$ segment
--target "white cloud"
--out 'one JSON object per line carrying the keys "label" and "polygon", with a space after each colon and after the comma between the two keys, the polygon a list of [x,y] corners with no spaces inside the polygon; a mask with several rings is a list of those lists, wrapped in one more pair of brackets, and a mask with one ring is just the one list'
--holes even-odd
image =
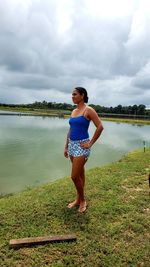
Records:
{"label": "white cloud", "polygon": [[100,17],[102,17],[110,19],[110,17],[113,18],[127,16],[134,10],[137,5],[137,1],[116,0],[110,1],[112,0],[104,0],[106,1],[100,0],[94,0],[96,1],[88,0],[84,0],[84,1],[88,15],[95,17],[95,16]]}
{"label": "white cloud", "polygon": [[0,61],[0,102],[18,103],[19,102],[23,103],[46,100],[46,101],[71,102],[71,91],[76,86],[85,86],[89,93],[90,102],[102,105],[112,106],[120,104],[125,105],[142,103],[148,105],[150,101],[149,94],[149,86],[150,82],[148,74],[149,73],[150,51],[150,39],[149,35],[150,21],[149,13],[150,3],[148,0],[134,0],[128,1],[122,0],[106,1],[98,0],[81,0],[77,1],[73,0],[6,0],[0,2],[0,50],[1,54]]}
{"label": "white cloud", "polygon": [[136,75],[133,80],[132,84],[137,87],[144,89],[144,91],[149,90],[150,90],[150,60]]}

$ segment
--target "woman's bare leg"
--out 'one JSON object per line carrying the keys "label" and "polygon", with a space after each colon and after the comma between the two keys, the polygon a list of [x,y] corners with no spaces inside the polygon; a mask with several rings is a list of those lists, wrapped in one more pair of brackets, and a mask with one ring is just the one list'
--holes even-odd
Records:
{"label": "woman's bare leg", "polygon": [[84,192],[85,178],[84,164],[86,163],[87,159],[83,158],[85,157],[83,156],[79,157],[70,157],[70,158],[72,162],[72,174],[71,176],[74,183],[77,191],[77,195],[76,199],[72,202],[68,204],[68,208],[72,208],[78,205],[83,206],[85,206]]}
{"label": "woman's bare leg", "polygon": [[[83,184],[83,188],[85,185],[85,174],[84,165],[83,167],[80,174],[80,178]],[[85,158],[85,164],[87,160]]]}
{"label": "woman's bare leg", "polygon": [[[67,207],[71,209],[72,208],[73,208],[81,203],[80,202],[78,191],[77,193],[77,196],[75,200],[74,201],[69,203],[67,206]],[[73,164],[73,156],[70,156],[70,159]]]}
{"label": "woman's bare leg", "polygon": [[[86,210],[87,203],[86,202],[85,198],[84,196],[84,201],[80,200],[80,203],[79,212],[82,213]],[[83,187],[83,192],[85,189],[85,174],[84,165],[80,175],[80,179]],[[86,159],[85,163],[87,161]],[[80,197],[78,198],[80,199]]]}
{"label": "woman's bare leg", "polygon": [[[84,166],[86,161],[84,156],[79,156],[81,157],[75,157],[73,158],[72,167],[72,172],[71,176],[76,188],[77,192],[77,196],[78,204],[80,204],[79,212],[80,211],[82,212],[83,209],[86,209],[86,205],[84,193],[85,176],[84,173]],[[77,204],[77,201],[76,202]]]}
{"label": "woman's bare leg", "polygon": [[[83,185],[83,188],[85,188],[85,172],[84,165],[83,167],[80,174],[80,178]],[[85,162],[86,164],[87,159],[86,157]]]}

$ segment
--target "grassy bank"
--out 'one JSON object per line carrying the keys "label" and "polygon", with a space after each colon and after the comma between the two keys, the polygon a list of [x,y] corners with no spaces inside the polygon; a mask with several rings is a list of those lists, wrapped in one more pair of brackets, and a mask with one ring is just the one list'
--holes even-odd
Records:
{"label": "grassy bank", "polygon": [[[68,177],[54,183],[45,185],[13,196],[7,196],[0,199],[0,266],[15,267],[29,266],[38,267],[53,266],[57,267],[68,266],[100,266],[104,267],[129,266],[135,267],[140,266],[149,267],[150,251],[150,200],[148,184],[148,175],[150,168],[150,149],[145,152],[141,151],[132,152],[121,160],[105,167],[92,169],[87,172],[87,181],[86,190],[87,194],[88,208],[85,214],[78,214],[77,209],[67,210],[66,205],[74,197],[74,188],[72,183]],[[56,235],[70,234],[72,233],[77,235],[77,242],[67,243],[57,243],[29,248],[23,248],[15,250],[9,248],[8,243],[10,239],[35,236]]]}
{"label": "grassy bank", "polygon": [[110,118],[106,117],[108,118],[105,117],[100,118],[105,121],[110,121],[120,123],[128,123],[142,125],[150,125],[150,120],[135,119],[131,119],[117,118]]}
{"label": "grassy bank", "polygon": [[15,108],[6,107],[2,108],[2,106],[0,110],[5,111],[15,112],[22,113],[27,113],[32,115],[47,116],[59,116],[57,115],[62,114],[66,112],[65,110],[48,109],[37,109],[29,108],[25,108],[13,107]]}

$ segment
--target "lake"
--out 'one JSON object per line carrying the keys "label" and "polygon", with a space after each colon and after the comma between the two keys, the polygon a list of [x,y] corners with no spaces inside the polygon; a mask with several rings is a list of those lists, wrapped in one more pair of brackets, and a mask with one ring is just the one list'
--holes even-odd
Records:
{"label": "lake", "polygon": [[[29,187],[33,187],[59,179],[70,175],[71,167],[70,161],[64,158],[63,153],[68,127],[68,119],[53,117],[17,116],[1,115],[0,118],[0,194],[7,194],[21,191]],[[134,125],[122,123],[108,122],[103,121],[104,130],[101,136],[95,144],[92,149],[91,155],[86,165],[86,169],[104,165],[119,159],[129,151],[135,149],[143,147],[143,141],[146,141],[146,146],[150,146],[150,125]],[[91,123],[89,132],[91,137],[96,127]]]}

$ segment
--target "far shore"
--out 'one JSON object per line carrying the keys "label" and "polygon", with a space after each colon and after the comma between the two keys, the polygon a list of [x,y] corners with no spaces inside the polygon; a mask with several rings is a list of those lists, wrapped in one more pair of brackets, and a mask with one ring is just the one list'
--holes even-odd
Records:
{"label": "far shore", "polygon": [[[54,116],[62,118],[67,118],[69,117],[71,112],[70,111],[54,109],[41,109],[23,108],[14,108],[6,107],[2,107],[1,106],[0,111],[3,111],[3,114],[1,112],[0,115],[11,115],[26,116],[50,116],[50,117]],[[150,121],[149,119],[123,118],[109,117],[109,113],[106,118],[105,114],[104,117],[102,115],[100,116],[103,121],[110,121],[120,123],[126,123],[142,125],[150,125]],[[4,113],[5,111],[7,112],[8,111],[13,113],[11,113],[9,114],[8,113]],[[13,112],[15,112],[14,114]]]}

